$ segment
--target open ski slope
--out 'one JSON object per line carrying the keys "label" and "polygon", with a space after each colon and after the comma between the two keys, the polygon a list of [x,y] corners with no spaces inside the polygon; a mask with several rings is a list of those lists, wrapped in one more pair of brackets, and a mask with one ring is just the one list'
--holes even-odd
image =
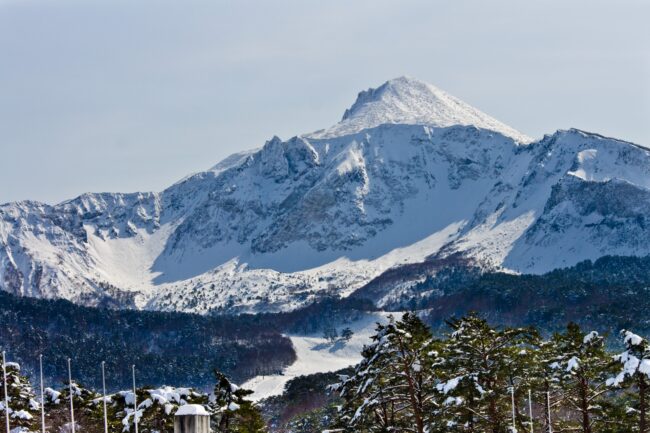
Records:
{"label": "open ski slope", "polygon": [[361,359],[361,352],[364,345],[370,343],[370,337],[374,334],[376,323],[387,323],[389,319],[389,313],[374,313],[348,325],[342,325],[337,328],[338,333],[347,326],[354,331],[353,337],[347,342],[338,341],[332,344],[320,336],[315,335],[305,336],[290,335],[293,344],[297,355],[297,361],[285,369],[282,375],[260,376],[255,377],[242,384],[244,388],[253,390],[252,400],[257,401],[269,397],[282,394],[286,383],[293,378],[303,375],[336,371],[357,364]]}

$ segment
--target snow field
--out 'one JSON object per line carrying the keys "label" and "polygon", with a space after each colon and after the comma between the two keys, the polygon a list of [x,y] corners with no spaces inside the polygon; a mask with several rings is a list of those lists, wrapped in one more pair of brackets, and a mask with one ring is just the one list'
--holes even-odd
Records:
{"label": "snow field", "polygon": [[361,352],[364,345],[370,343],[370,338],[375,332],[376,322],[384,323],[388,321],[389,313],[372,313],[351,324],[337,327],[338,333],[347,326],[355,333],[348,342],[338,341],[332,344],[324,338],[315,335],[307,336],[289,335],[296,351],[297,360],[283,371],[283,375],[259,376],[255,377],[242,384],[242,387],[255,391],[250,398],[255,401],[269,397],[282,394],[286,383],[293,378],[304,375],[336,371],[357,364],[361,359]]}

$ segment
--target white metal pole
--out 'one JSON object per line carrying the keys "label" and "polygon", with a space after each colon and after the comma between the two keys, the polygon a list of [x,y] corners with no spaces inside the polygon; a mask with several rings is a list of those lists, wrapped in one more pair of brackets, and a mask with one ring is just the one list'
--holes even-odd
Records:
{"label": "white metal pole", "polygon": [[530,429],[531,433],[534,433],[533,410],[532,412],[532,392],[529,388],[528,392],[529,402],[529,409],[530,425]]}
{"label": "white metal pole", "polygon": [[72,433],[75,433],[75,422],[74,415],[73,394],[74,394],[73,389],[71,374],[71,360],[72,359],[68,358],[68,365],[69,381],[70,407],[71,429]]}
{"label": "white metal pole", "polygon": [[138,427],[137,406],[137,395],[136,391],[135,372],[135,365],[133,365],[132,368],[133,383],[134,403],[134,415],[135,433],[138,433]]}
{"label": "white metal pole", "polygon": [[547,403],[548,415],[547,413],[548,419],[548,423],[549,429],[548,433],[552,433],[552,428],[551,409],[550,396],[550,392],[547,391]]}
{"label": "white metal pole", "polygon": [[510,387],[511,395],[512,418],[512,431],[516,433],[516,425],[515,406],[514,386]]}
{"label": "white metal pole", "polygon": [[4,397],[4,407],[6,427],[6,433],[10,432],[9,410],[8,399],[7,385],[6,362],[6,354],[4,350],[2,353],[2,363],[3,375]]}
{"label": "white metal pole", "polygon": [[104,433],[108,433],[107,411],[106,395],[105,374],[105,363],[103,360],[101,364],[102,375],[103,397],[104,420]]}
{"label": "white metal pole", "polygon": [[43,361],[42,363],[43,358],[42,354],[39,355],[40,377],[40,385],[41,407],[41,421],[42,433],[46,433],[45,424],[45,412],[44,405],[45,407],[44,392],[43,368]]}

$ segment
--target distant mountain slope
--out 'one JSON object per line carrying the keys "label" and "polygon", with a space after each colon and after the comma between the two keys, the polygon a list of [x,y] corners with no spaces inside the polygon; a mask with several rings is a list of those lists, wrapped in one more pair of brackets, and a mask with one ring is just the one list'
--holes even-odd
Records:
{"label": "distant mountain slope", "polygon": [[650,207],[650,152],[641,146],[576,130],[559,131],[536,142],[431,85],[409,78],[399,78],[361,93],[338,125],[284,141],[275,137],[258,150],[235,155],[205,172],[194,174],[158,193],[88,194],[54,206],[33,202],[10,203],[0,206],[0,288],[17,295],[68,299],[81,304],[204,313],[224,311],[249,312],[292,310],[333,292],[347,295],[397,265],[424,263],[432,258],[461,257],[486,268],[539,273],[609,254],[650,255],[650,232],[646,228]]}

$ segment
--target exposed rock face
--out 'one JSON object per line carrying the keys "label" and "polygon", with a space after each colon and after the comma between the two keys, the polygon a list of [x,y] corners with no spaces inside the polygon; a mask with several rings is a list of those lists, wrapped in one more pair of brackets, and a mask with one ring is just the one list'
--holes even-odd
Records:
{"label": "exposed rock face", "polygon": [[87,194],[54,206],[33,202],[17,202],[0,206],[0,288],[16,294],[52,298],[59,297],[90,305],[104,304],[205,313],[219,308],[234,311],[288,310],[297,307],[330,290],[347,294],[393,266],[424,261],[428,257],[464,257],[487,266],[526,272],[541,272],[608,254],[645,255],[650,253],[647,216],[650,212],[650,151],[637,145],[575,130],[561,131],[535,142],[431,85],[401,77],[363,93],[335,127],[283,141],[275,136],[258,150],[231,156],[210,170],[189,177],[159,193],[111,194]]}

